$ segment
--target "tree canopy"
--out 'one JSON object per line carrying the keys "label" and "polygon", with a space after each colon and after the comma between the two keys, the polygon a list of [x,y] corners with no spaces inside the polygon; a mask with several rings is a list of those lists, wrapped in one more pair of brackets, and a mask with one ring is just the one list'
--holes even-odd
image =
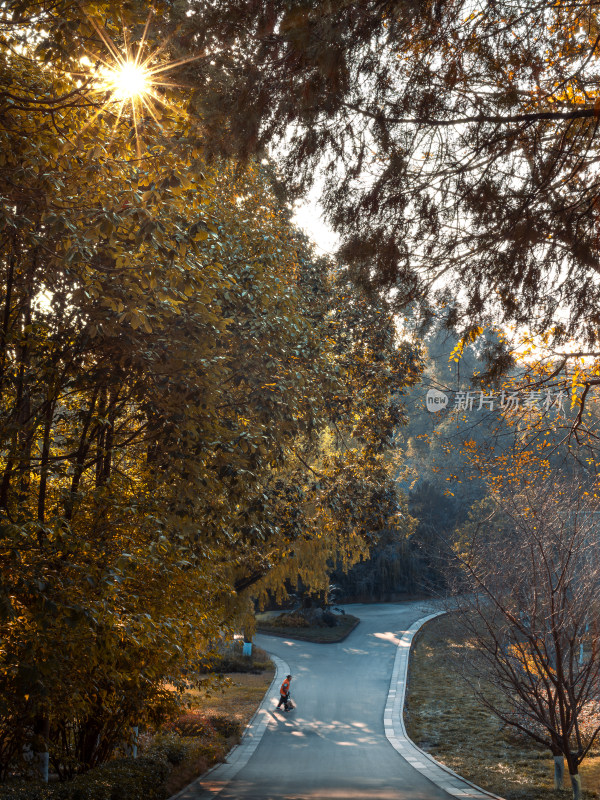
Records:
{"label": "tree canopy", "polygon": [[594,0],[521,2],[517,0],[452,0],[348,2],[344,0],[266,0],[249,4],[235,0],[191,2],[185,44],[193,52],[210,52],[210,57],[189,65],[189,73],[201,88],[191,102],[202,109],[214,149],[247,153],[276,142],[281,145],[287,169],[303,185],[322,169],[324,206],[333,225],[343,236],[342,253],[364,285],[392,291],[398,308],[413,300],[460,299],[455,309],[467,329],[488,313],[551,335],[556,342],[574,336],[594,347],[598,339],[599,305],[597,210],[600,186],[597,178],[598,140],[598,7]]}
{"label": "tree canopy", "polygon": [[146,28],[146,5],[51,3],[7,3],[0,10],[0,537],[0,778],[35,731],[62,778],[105,760],[131,725],[162,714],[175,695],[164,687],[192,677],[214,641],[231,631],[256,595],[300,577],[308,588],[326,587],[329,558],[350,564],[364,553],[379,530],[398,521],[399,499],[386,453],[395,426],[403,420],[402,391],[421,374],[419,347],[399,338],[390,312],[351,286],[345,269],[315,258],[305,238],[291,225],[291,210],[273,163],[263,157],[242,165],[226,158],[208,159],[202,120],[188,108],[189,90],[156,82],[145,101],[121,101],[102,79],[102,64],[114,52],[159,47],[160,21]]}

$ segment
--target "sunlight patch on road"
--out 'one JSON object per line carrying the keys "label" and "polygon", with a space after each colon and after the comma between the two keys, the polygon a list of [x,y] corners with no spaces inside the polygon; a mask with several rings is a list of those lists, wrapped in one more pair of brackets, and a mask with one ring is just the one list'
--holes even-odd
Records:
{"label": "sunlight patch on road", "polygon": [[376,638],[392,643],[398,647],[410,649],[410,642],[403,641],[401,637],[403,636],[404,632],[398,634],[391,632],[383,632],[379,633],[375,633],[372,635]]}
{"label": "sunlight patch on road", "polygon": [[343,747],[363,747],[367,745],[376,745],[379,741],[379,736],[365,723],[357,721],[345,722],[335,719],[326,724],[322,723],[307,724],[307,720],[297,719],[295,723],[304,725],[303,729],[298,729],[290,734],[307,741],[315,736],[322,739],[327,739],[332,745]]}

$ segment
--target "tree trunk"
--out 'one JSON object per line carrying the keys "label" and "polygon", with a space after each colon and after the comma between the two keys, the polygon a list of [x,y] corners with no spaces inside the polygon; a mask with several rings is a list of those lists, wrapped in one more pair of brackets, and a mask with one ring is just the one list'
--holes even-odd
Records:
{"label": "tree trunk", "polygon": [[75,503],[75,498],[78,491],[80,482],[84,469],[85,459],[90,443],[88,437],[88,433],[95,410],[99,388],[96,384],[93,391],[88,410],[84,419],[75,461],[70,491],[65,504],[65,515],[68,520],[72,519]]}
{"label": "tree trunk", "polygon": [[104,451],[104,457],[102,471],[102,478],[104,484],[111,478],[114,437],[114,429],[116,417],[116,412],[115,408],[118,392],[118,390],[112,394],[108,404],[107,414],[109,425],[105,432]]}
{"label": "tree trunk", "polygon": [[560,790],[563,788],[564,776],[564,758],[562,754],[560,755],[554,755],[554,790]]}
{"label": "tree trunk", "polygon": [[16,392],[16,412],[17,416],[18,476],[17,501],[20,507],[26,507],[29,496],[31,477],[31,453],[35,431],[35,427],[32,421],[29,371],[30,361],[29,331],[32,319],[31,306],[31,291],[32,273],[29,274],[27,293],[23,305],[21,332],[22,341],[17,348],[17,358],[19,365]]}
{"label": "tree trunk", "polygon": [[[12,456],[7,459],[6,467],[4,471],[0,488],[0,507],[8,511],[9,503],[8,504],[12,472],[16,462],[15,458]],[[16,432],[12,439],[9,452],[14,453],[16,446]]]}
{"label": "tree trunk", "polygon": [[38,496],[38,521],[40,524],[40,545],[44,537],[41,532],[41,528],[45,522],[45,511],[49,465],[50,447],[51,434],[56,400],[48,398],[48,404],[45,415],[41,460],[40,467],[40,480]]}
{"label": "tree trunk", "polygon": [[10,319],[12,306],[12,295],[16,262],[16,246],[15,237],[13,237],[10,257],[8,261],[8,269],[4,300],[4,308],[2,318],[2,324],[0,330],[0,398],[2,393],[4,378],[4,373],[6,365],[6,345],[10,323]]}
{"label": "tree trunk", "polygon": [[572,787],[573,795],[573,800],[581,800],[581,779],[580,774],[570,774],[571,783]]}
{"label": "tree trunk", "polygon": [[43,782],[48,783],[49,761],[48,743],[49,735],[49,719],[47,715],[43,714],[38,714],[34,720],[33,728],[34,738],[34,751],[38,769]]}
{"label": "tree trunk", "polygon": [[106,431],[104,425],[103,418],[106,412],[107,393],[105,385],[100,388],[98,408],[98,416],[101,421],[100,424],[101,426],[98,432],[97,440],[96,457],[95,482],[97,487],[101,486],[103,482],[103,469],[105,454],[105,435]]}

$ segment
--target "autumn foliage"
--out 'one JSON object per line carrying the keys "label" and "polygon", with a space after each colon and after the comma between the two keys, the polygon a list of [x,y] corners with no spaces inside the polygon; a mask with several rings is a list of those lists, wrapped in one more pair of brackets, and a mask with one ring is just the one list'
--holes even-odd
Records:
{"label": "autumn foliage", "polygon": [[[1,11],[0,222],[0,542],[2,569],[0,606],[0,776],[5,776],[25,745],[49,751],[52,765],[63,779],[106,760],[135,724],[160,720],[178,697],[164,686],[192,681],[213,643],[239,623],[255,594],[301,576],[305,586],[323,588],[330,557],[349,563],[367,550],[370,535],[394,520],[399,505],[384,452],[395,425],[404,418],[397,391],[418,378],[421,362],[413,345],[399,342],[390,313],[353,291],[342,271],[315,257],[290,220],[291,210],[272,164],[265,159],[241,165],[205,157],[201,120],[185,111],[185,90],[173,87],[133,124],[126,107],[119,113],[82,73],[82,56],[103,49],[98,26],[123,43],[117,6],[5,5]],[[131,36],[142,36],[145,17],[121,6]]]}

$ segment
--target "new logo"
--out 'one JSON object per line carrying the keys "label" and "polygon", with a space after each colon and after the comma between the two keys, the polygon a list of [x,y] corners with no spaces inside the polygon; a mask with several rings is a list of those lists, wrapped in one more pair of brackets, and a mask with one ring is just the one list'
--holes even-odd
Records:
{"label": "new logo", "polygon": [[431,388],[426,395],[426,407],[429,412],[438,412],[446,408],[448,404],[448,396],[444,393],[436,389]]}

